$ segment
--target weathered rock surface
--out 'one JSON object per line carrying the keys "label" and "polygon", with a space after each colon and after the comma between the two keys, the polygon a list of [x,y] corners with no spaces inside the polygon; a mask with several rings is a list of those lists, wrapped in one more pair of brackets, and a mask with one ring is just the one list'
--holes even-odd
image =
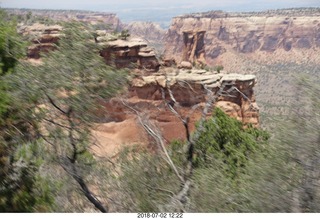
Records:
{"label": "weathered rock surface", "polygon": [[206,63],[205,58],[205,51],[204,38],[206,31],[204,31],[198,30],[200,31],[183,31],[183,41],[184,47],[182,53],[182,61],[187,61],[194,64],[204,64]]}
{"label": "weathered rock surface", "polygon": [[[140,121],[162,134],[166,144],[176,139],[185,140],[186,136],[184,126],[180,119],[169,109],[167,103],[171,105],[183,117],[189,116],[189,127],[191,131],[195,131],[195,123],[201,118],[202,112],[208,97],[206,88],[210,90],[215,94],[221,89],[224,94],[219,96],[215,105],[223,110],[229,115],[239,120],[246,126],[249,122],[255,126],[259,126],[259,109],[256,105],[253,90],[255,83],[255,75],[221,74],[199,70],[178,70],[169,68],[148,76],[142,76],[134,79],[131,83],[128,96],[124,100],[118,99],[114,99],[109,103],[105,104],[107,111],[108,119],[108,123],[98,124],[96,132],[98,141],[103,145],[103,150],[114,152],[120,149],[122,145],[128,145],[135,143],[142,145],[152,145],[153,141],[144,129]],[[169,87],[176,102],[172,102],[168,89]],[[101,127],[109,127],[102,130]],[[101,154],[105,152],[99,149]],[[116,133],[115,130],[121,130]]]}
{"label": "weathered rock surface", "polygon": [[114,65],[118,68],[134,68],[145,69],[151,71],[158,71],[160,65],[156,57],[153,49],[149,47],[145,41],[141,39],[137,38],[129,38],[124,40],[122,39],[110,40],[110,35],[104,32],[99,31],[101,32],[97,32],[98,36],[97,39],[98,43],[102,45],[104,48],[100,53],[104,58],[108,64]]}
{"label": "weathered rock surface", "polygon": [[32,58],[36,59],[40,58],[40,53],[44,52],[48,52],[53,50],[56,49],[56,44],[61,36],[62,27],[59,25],[47,25],[36,23],[30,26],[24,26],[20,27],[19,32],[24,36],[28,36],[33,44],[33,45],[29,46],[28,48],[27,57]]}
{"label": "weathered rock surface", "polygon": [[258,51],[263,51],[271,53],[277,50],[283,50],[289,52],[295,49],[311,49],[320,47],[320,8],[314,9],[298,9],[270,11],[257,13],[226,13],[221,11],[186,15],[174,18],[165,38],[166,46],[165,57],[175,59],[178,64],[182,61],[201,62],[206,59],[208,63],[212,62],[219,56],[227,51],[232,51],[244,54],[249,54]]}
{"label": "weathered rock surface", "polygon": [[182,61],[178,66],[178,68],[187,69],[192,69],[193,67],[193,65],[188,61]]}
{"label": "weathered rock surface", "polygon": [[165,96],[168,102],[172,100],[166,87],[170,89],[176,101],[183,107],[191,107],[197,104],[205,103],[207,99],[207,93],[206,89],[210,89],[213,93],[217,93],[220,88],[224,86],[223,95],[218,97],[218,106],[225,110],[225,112],[241,121],[245,124],[251,123],[255,126],[259,126],[259,110],[255,102],[255,99],[253,93],[253,88],[255,84],[255,75],[227,74],[215,74],[211,72],[207,72],[202,70],[194,70],[191,72],[185,71],[181,71],[178,73],[169,73],[165,75],[161,74],[155,74],[150,76],[146,76],[133,80],[132,85],[133,96],[137,96],[141,99],[156,100],[161,100]]}

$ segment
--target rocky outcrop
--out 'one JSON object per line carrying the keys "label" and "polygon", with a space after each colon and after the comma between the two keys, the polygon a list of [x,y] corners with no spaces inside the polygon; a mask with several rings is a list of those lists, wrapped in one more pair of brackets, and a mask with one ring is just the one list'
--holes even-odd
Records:
{"label": "rocky outcrop", "polygon": [[[195,105],[207,102],[207,88],[219,97],[216,105],[224,110],[229,115],[243,122],[244,125],[250,123],[255,126],[259,126],[259,110],[256,104],[253,92],[253,88],[255,84],[255,75],[227,74],[207,72],[203,70],[198,70],[188,71],[180,70],[179,73],[154,74],[150,76],[146,76],[133,80],[131,90],[132,96],[135,96],[141,99],[156,100],[162,100],[164,97],[168,102],[172,101],[171,97],[168,91],[170,89],[175,100],[183,107],[191,108]],[[224,95],[219,95],[216,93],[220,90]]]}
{"label": "rocky outcrop", "polygon": [[[143,124],[151,127],[163,137],[166,144],[178,139],[182,140],[186,140],[186,134],[184,126],[180,119],[169,109],[168,104],[172,107],[185,119],[188,115],[189,121],[188,126],[191,132],[195,130],[195,125],[202,115],[203,109],[208,99],[208,90],[211,90],[218,97],[215,106],[220,108],[229,115],[243,122],[244,126],[250,123],[255,126],[259,126],[259,109],[256,104],[253,91],[255,84],[255,75],[221,74],[214,72],[207,72],[203,70],[179,70],[172,68],[167,68],[148,76],[141,76],[132,80],[128,95],[123,99],[113,99],[104,105],[107,111],[105,119],[105,123],[97,124],[95,131],[96,137],[102,146],[98,149],[100,153],[114,153],[124,145],[136,144],[152,146],[154,142],[144,128]],[[224,95],[216,94],[220,90]],[[169,87],[172,95],[171,97],[168,89]],[[172,101],[173,97],[176,102]],[[207,116],[211,115],[210,111]]]}
{"label": "rocky outcrop", "polygon": [[[101,45],[103,49],[100,52],[101,56],[106,60],[107,64],[114,65],[119,68],[134,68],[145,69],[149,71],[158,71],[160,65],[156,57],[154,50],[148,46],[144,40],[137,38],[131,38],[126,34],[111,34],[106,30],[96,30],[96,42]],[[51,51],[56,49],[56,45],[62,35],[62,27],[59,25],[46,25],[37,23],[30,26],[23,26],[19,28],[19,32],[24,36],[30,39],[32,45],[28,47],[28,58],[37,59],[41,58],[41,53]]]}
{"label": "rocky outcrop", "polygon": [[30,26],[21,26],[19,32],[24,36],[26,36],[31,39],[32,45],[28,47],[27,56],[30,58],[39,59],[42,52],[48,52],[53,50],[56,49],[56,44],[61,36],[62,27],[59,25],[45,25],[37,23]]}
{"label": "rocky outcrop", "polygon": [[96,39],[99,44],[104,47],[100,53],[105,60],[108,64],[116,66],[118,68],[135,68],[144,69],[150,71],[158,71],[160,65],[155,55],[155,53],[147,44],[144,40],[138,38],[118,39],[111,39],[110,35],[104,32],[97,32],[99,36]]}
{"label": "rocky outcrop", "polygon": [[[121,99],[115,98],[104,104],[107,114],[104,110],[100,115],[105,115],[103,122],[97,124],[93,132],[98,142],[101,146],[95,148],[95,152],[99,155],[112,155],[118,152],[125,145],[130,145],[134,144],[151,147],[155,144],[155,150],[157,150],[154,139],[150,137],[144,127],[150,127],[157,133],[163,137],[165,145],[175,140],[186,140],[186,134],[184,125],[178,117],[169,109],[168,104],[172,107],[184,118],[188,117],[188,127],[191,132],[195,130],[195,125],[202,115],[202,112],[208,99],[207,90],[211,90],[213,94],[218,96],[215,106],[220,108],[229,115],[239,120],[245,125],[250,123],[255,126],[259,126],[259,109],[256,104],[253,92],[253,88],[255,84],[255,76],[251,75],[229,74],[219,74],[215,72],[208,72],[201,70],[179,70],[172,68],[167,68],[148,76],[141,76],[132,80],[129,92],[125,98]],[[223,91],[223,95],[217,95],[218,90]],[[210,112],[205,116],[209,117],[212,113]],[[170,89],[172,96],[170,96],[168,87]],[[174,98],[175,102],[171,100]]]}
{"label": "rocky outcrop", "polygon": [[187,69],[192,69],[193,67],[192,63],[187,61],[182,61],[178,66],[178,68]]}
{"label": "rocky outcrop", "polygon": [[260,51],[271,53],[277,50],[282,50],[287,51],[316,48],[320,48],[320,8],[316,9],[300,9],[282,10],[253,13],[225,13],[221,11],[186,15],[174,18],[165,38],[166,45],[165,56],[167,59],[174,58],[177,63],[186,60],[192,61],[193,59],[198,60],[199,58],[204,59],[209,63],[227,51],[237,52],[244,54],[248,54]]}

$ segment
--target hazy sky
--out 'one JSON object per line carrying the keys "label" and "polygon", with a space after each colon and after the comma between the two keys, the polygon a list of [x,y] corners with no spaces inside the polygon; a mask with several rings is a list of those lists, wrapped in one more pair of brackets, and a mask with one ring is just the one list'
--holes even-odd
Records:
{"label": "hazy sky", "polygon": [[128,20],[145,20],[149,19],[151,20],[159,18],[162,14],[167,17],[174,16],[185,13],[204,11],[215,10],[238,11],[252,11],[281,8],[304,7],[320,7],[320,0],[55,0],[51,1],[45,0],[0,0],[0,7],[7,8],[22,8],[45,9],[68,9],[89,10],[111,12],[116,12],[121,19]]}

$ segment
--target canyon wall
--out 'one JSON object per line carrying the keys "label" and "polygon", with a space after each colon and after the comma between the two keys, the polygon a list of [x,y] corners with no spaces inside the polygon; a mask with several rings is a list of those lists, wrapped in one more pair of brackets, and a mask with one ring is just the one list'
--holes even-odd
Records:
{"label": "canyon wall", "polygon": [[141,38],[142,38],[150,43],[150,42],[155,43],[161,43],[163,42],[166,31],[160,27],[160,25],[156,23],[152,22],[139,22],[135,21],[137,22],[132,22],[128,24],[123,24],[123,28],[128,29],[131,35]]}
{"label": "canyon wall", "polygon": [[159,56],[164,53],[164,39],[166,32],[166,30],[162,29],[159,24],[158,24],[154,22],[140,22],[136,21],[128,24],[123,24],[122,28],[125,29],[129,30],[129,32],[132,36],[141,38],[145,40],[148,44],[150,46],[154,49],[158,57]]}
{"label": "canyon wall", "polygon": [[[270,11],[253,13],[227,13],[219,11],[186,15],[173,18],[172,23],[166,35],[165,40],[166,44],[165,51],[165,55],[166,59],[174,58],[178,64],[181,61],[203,62],[204,56],[208,64],[213,64],[218,57],[229,51],[244,54],[250,54],[259,51],[270,53],[280,50],[289,53],[295,50],[312,49],[316,49],[320,48],[320,8],[314,8],[312,9],[294,9]],[[203,34],[203,37],[194,37]],[[198,46],[203,44],[205,46]]]}

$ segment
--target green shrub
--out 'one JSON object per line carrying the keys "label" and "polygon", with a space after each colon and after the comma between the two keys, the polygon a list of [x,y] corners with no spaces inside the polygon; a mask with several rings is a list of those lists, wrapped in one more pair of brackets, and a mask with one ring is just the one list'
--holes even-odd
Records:
{"label": "green shrub", "polygon": [[228,116],[220,109],[216,108],[214,111],[213,116],[203,124],[203,129],[201,132],[200,136],[197,140],[195,146],[196,155],[195,162],[196,167],[205,167],[211,164],[214,159],[222,160],[223,164],[222,168],[229,177],[234,178],[243,171],[248,160],[260,147],[259,143],[265,141],[270,137],[267,133],[261,130],[254,128],[251,126],[247,129],[243,129],[243,124],[237,120]]}
{"label": "green shrub", "polygon": [[224,69],[225,68],[221,65],[217,65],[219,66],[215,66],[214,69],[216,71],[219,73],[222,72],[220,71]]}

